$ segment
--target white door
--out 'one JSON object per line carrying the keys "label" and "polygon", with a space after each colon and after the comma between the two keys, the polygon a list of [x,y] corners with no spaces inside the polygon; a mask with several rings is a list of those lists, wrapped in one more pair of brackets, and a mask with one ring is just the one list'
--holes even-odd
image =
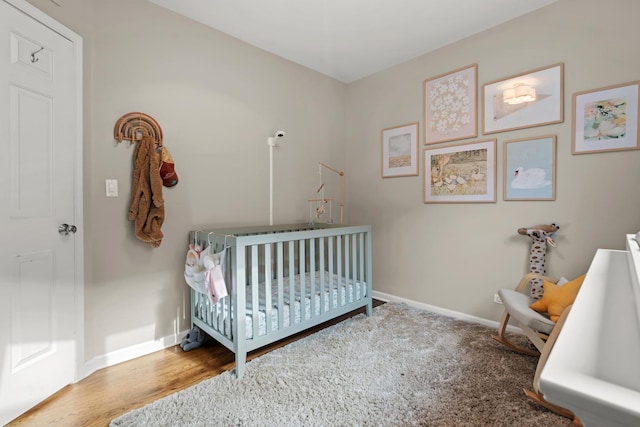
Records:
{"label": "white door", "polygon": [[[78,132],[78,91],[73,42],[5,1],[0,0],[0,425],[4,424],[76,379],[77,364],[77,284],[83,281],[77,277],[76,254],[81,233],[73,233],[76,216],[76,156]],[[59,232],[60,224],[69,224],[65,231]]]}

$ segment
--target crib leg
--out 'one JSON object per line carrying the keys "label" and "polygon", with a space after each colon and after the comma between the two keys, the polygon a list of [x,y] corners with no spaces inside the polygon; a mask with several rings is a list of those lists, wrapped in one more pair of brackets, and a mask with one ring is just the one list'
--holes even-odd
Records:
{"label": "crib leg", "polygon": [[372,301],[370,300],[366,306],[366,313],[367,317],[373,316],[372,315]]}
{"label": "crib leg", "polygon": [[235,372],[237,380],[241,380],[244,374],[245,370],[246,361],[247,353],[245,352],[236,352],[235,356],[236,362]]}

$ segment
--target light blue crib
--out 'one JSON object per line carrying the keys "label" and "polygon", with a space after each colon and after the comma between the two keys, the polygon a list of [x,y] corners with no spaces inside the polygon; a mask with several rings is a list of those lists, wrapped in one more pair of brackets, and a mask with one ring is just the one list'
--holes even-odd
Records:
{"label": "light blue crib", "polygon": [[372,315],[372,268],[371,261],[372,235],[371,226],[354,226],[319,224],[294,224],[273,226],[232,228],[191,231],[189,238],[190,242],[197,240],[205,247],[210,245],[214,252],[225,251],[223,271],[229,295],[213,303],[209,297],[195,290],[191,290],[191,323],[199,327],[213,338],[235,353],[237,379],[243,377],[247,353],[362,307],[366,307],[366,315]]}

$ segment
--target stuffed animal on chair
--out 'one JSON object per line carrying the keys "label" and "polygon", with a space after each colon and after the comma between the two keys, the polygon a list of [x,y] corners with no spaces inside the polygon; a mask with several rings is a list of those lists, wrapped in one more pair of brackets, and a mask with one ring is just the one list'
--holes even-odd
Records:
{"label": "stuffed animal on chair", "polygon": [[193,326],[193,327],[186,335],[180,344],[181,348],[185,351],[189,351],[195,348],[199,347],[203,344],[205,336],[204,332],[197,326]]}
{"label": "stuffed animal on chair", "polygon": [[[532,239],[529,258],[530,266],[530,272],[539,274],[546,275],[545,259],[547,244],[555,247],[556,245],[551,236],[560,228],[556,223],[537,225],[530,227],[517,229],[518,234],[528,236]],[[543,293],[543,286],[542,281],[538,279],[534,279],[531,283],[531,297],[535,300],[541,299]]]}

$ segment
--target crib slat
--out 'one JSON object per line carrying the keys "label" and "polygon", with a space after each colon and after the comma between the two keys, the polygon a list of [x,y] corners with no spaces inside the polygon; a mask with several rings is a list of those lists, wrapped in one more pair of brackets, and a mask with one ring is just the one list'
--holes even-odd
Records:
{"label": "crib slat", "polygon": [[[232,249],[234,253],[231,266],[236,273],[232,275],[232,310],[235,310],[234,327],[232,330],[234,348],[234,352],[236,356],[236,376],[241,379],[244,372],[247,351],[246,328],[246,318],[245,314],[246,306],[246,272],[245,245],[237,245]],[[232,315],[231,310],[227,313],[227,318],[231,319]]]}
{"label": "crib slat", "polygon": [[272,264],[271,255],[271,244],[264,244],[264,261],[265,271],[264,275],[265,291],[265,320],[266,334],[270,333],[272,329],[272,283],[271,262]]}
{"label": "crib slat", "polygon": [[[221,327],[220,329],[229,339],[233,339],[233,335],[231,321],[232,297],[230,296],[224,298],[221,306],[222,312],[224,315],[221,321]],[[227,285],[229,295],[233,295],[235,274],[232,274],[236,266],[232,264],[233,257],[232,251],[236,249],[228,247],[225,259],[226,270],[225,275],[225,281]],[[226,248],[226,241],[224,244]]]}
{"label": "crib slat", "polygon": [[305,264],[306,260],[305,253],[305,240],[299,240],[299,269],[300,291],[300,321],[303,322],[306,320],[305,297],[306,280],[305,279]]}
{"label": "crib slat", "polygon": [[343,275],[342,272],[342,264],[343,260],[342,255],[342,239],[340,235],[336,236],[337,260],[337,274],[338,278],[337,289],[337,309],[343,305],[342,299],[341,284]]}
{"label": "crib slat", "polygon": [[319,238],[319,265],[320,299],[320,309],[319,311],[321,314],[325,312],[326,302],[325,277],[325,238]]}
{"label": "crib slat", "polygon": [[309,238],[309,271],[310,291],[309,295],[310,301],[310,317],[314,317],[316,312],[316,283],[315,276],[316,278],[315,257],[315,238]]}
{"label": "crib slat", "polygon": [[284,326],[284,304],[283,273],[283,242],[277,242],[277,274],[278,300],[277,304],[278,316],[278,329],[282,330]]}
{"label": "crib slat", "polygon": [[328,258],[329,268],[328,270],[330,274],[329,277],[329,301],[330,309],[335,308],[334,303],[333,297],[334,287],[334,240],[333,236],[328,238],[329,249]]}
{"label": "crib slat", "polygon": [[258,245],[251,245],[251,270],[252,274],[251,281],[252,303],[252,319],[253,335],[254,339],[258,337],[259,327],[259,280]]}
{"label": "crib slat", "polygon": [[348,293],[348,283],[350,279],[350,270],[351,272],[350,263],[350,241],[351,235],[345,235],[344,240],[345,245],[344,254],[344,262],[345,266],[343,290],[344,291],[343,298],[343,304],[347,304],[349,302]]}
{"label": "crib slat", "polygon": [[360,292],[359,297],[364,299],[365,295],[364,280],[365,282],[364,269],[365,264],[364,259],[365,250],[364,243],[364,233],[359,233],[359,273],[358,280],[360,284]]}
{"label": "crib slat", "polygon": [[352,274],[351,279],[352,279],[351,283],[352,295],[348,302],[352,303],[358,299],[356,291],[357,271],[358,266],[357,259],[357,236],[355,233],[351,235],[351,246],[352,250],[351,257],[351,270]]}
{"label": "crib slat", "polygon": [[295,241],[288,241],[289,251],[289,314],[290,318],[289,327],[293,326],[295,322],[295,262]]}

